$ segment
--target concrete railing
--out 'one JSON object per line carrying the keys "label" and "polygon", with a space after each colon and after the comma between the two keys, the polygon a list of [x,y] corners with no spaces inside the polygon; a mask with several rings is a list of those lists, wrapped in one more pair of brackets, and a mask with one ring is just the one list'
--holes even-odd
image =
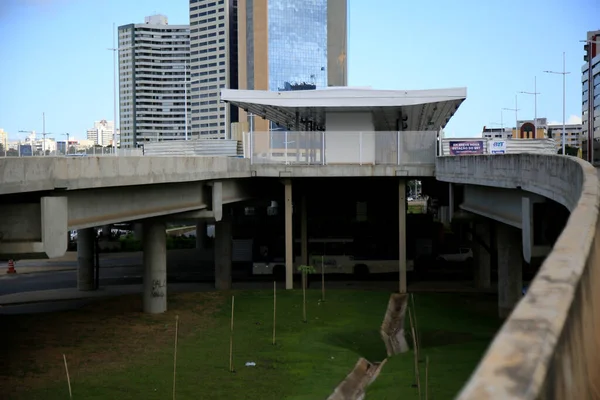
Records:
{"label": "concrete railing", "polygon": [[457,399],[462,400],[503,399],[600,399],[600,259],[599,213],[600,193],[596,170],[588,163],[573,157],[526,154],[454,157],[440,157],[436,162],[436,176],[442,181],[509,188],[519,188],[551,198],[567,207],[572,213],[553,250],[543,264],[528,291],[499,331],[479,365]]}
{"label": "concrete railing", "polygon": [[58,188],[71,190],[106,187],[144,185],[148,184],[175,183],[194,181],[251,177],[249,160],[239,158],[223,157],[147,157],[83,157],[79,158],[55,157],[36,157],[0,158],[0,194],[53,190]]}

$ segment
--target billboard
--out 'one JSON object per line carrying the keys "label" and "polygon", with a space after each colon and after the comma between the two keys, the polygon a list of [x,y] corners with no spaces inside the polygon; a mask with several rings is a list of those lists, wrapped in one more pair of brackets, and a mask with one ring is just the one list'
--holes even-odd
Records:
{"label": "billboard", "polygon": [[488,150],[490,154],[505,154],[506,152],[507,146],[507,142],[504,140],[493,140],[489,142],[489,148]]}
{"label": "billboard", "polygon": [[485,148],[484,146],[486,141],[482,140],[475,140],[471,141],[449,141],[449,147],[450,155],[480,155],[485,153]]}
{"label": "billboard", "polygon": [[20,143],[19,148],[19,152],[20,156],[32,156],[33,154],[31,145],[21,145]]}

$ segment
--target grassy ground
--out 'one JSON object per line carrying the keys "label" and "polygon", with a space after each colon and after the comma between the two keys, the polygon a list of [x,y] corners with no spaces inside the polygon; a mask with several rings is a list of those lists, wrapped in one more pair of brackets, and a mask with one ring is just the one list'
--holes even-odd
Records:
{"label": "grassy ground", "polygon": [[[302,293],[279,290],[277,306],[277,344],[272,346],[272,293],[267,291],[180,294],[169,297],[170,310],[163,315],[151,316],[140,313],[141,296],[128,296],[91,305],[81,310],[43,315],[2,316],[0,338],[7,353],[0,371],[2,397],[25,399],[63,399],[68,397],[62,354],[68,358],[74,399],[164,399],[172,396],[174,316],[180,316],[177,377],[177,399],[325,399],[351,369],[360,355],[377,362],[385,357],[385,349],[378,333],[389,295],[382,291],[329,291],[325,304],[319,301],[320,291],[308,290],[308,323],[302,323]],[[423,294],[415,297],[424,353],[430,355],[432,400],[451,398],[465,381],[498,325],[495,319],[495,308],[476,304],[474,297]],[[390,359],[376,383],[369,390],[369,398],[377,399],[416,398],[416,389],[410,387],[413,374],[410,356],[404,355]],[[230,294],[235,294],[234,374],[229,372],[229,320],[231,308]],[[245,367],[247,360],[256,362],[256,367]]]}

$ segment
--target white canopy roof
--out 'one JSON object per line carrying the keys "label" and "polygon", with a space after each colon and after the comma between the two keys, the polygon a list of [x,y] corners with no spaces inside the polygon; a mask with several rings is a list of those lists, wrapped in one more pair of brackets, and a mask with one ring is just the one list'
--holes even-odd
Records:
{"label": "white canopy roof", "polygon": [[[403,120],[407,125],[403,130],[418,131],[435,130],[444,127],[466,97],[466,88],[458,88],[427,90],[375,90],[368,88],[336,87],[318,90],[290,91],[275,92],[271,91],[222,89],[221,100],[235,105],[250,113],[267,119],[290,129],[307,130],[309,122],[313,122],[313,129],[325,130],[326,113],[339,111],[372,112],[374,117],[375,130],[384,131],[396,131]],[[298,118],[298,127],[295,126]]]}

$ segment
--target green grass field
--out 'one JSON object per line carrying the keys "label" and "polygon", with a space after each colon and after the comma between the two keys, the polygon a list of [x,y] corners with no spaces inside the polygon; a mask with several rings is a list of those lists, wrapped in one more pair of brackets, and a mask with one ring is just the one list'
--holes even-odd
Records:
{"label": "green grass field", "polygon": [[[177,314],[180,318],[177,375],[177,399],[324,399],[349,372],[361,355],[371,361],[381,361],[387,355],[378,332],[390,294],[382,291],[329,291],[325,303],[320,302],[320,290],[307,291],[308,323],[302,323],[302,291],[279,291],[277,298],[277,344],[272,344],[273,314],[273,297],[270,291],[178,294],[169,297],[170,310],[163,315],[151,316],[140,313],[140,296],[129,296],[93,304],[80,310],[35,316],[2,316],[2,327],[10,327],[0,334],[3,343],[12,343],[7,357],[8,367],[0,372],[0,384],[8,398],[52,400],[69,398],[62,357],[63,352],[68,360],[74,399],[172,399],[174,321]],[[499,325],[495,317],[495,299],[447,294],[420,294],[415,296],[423,356],[428,355],[430,360],[430,399],[450,399],[458,391],[472,371]],[[368,399],[418,399],[413,383],[412,355],[406,354],[390,358],[378,379],[368,390]],[[234,373],[229,372],[229,345],[231,294],[235,295]],[[256,362],[256,367],[246,367],[245,362]]]}

